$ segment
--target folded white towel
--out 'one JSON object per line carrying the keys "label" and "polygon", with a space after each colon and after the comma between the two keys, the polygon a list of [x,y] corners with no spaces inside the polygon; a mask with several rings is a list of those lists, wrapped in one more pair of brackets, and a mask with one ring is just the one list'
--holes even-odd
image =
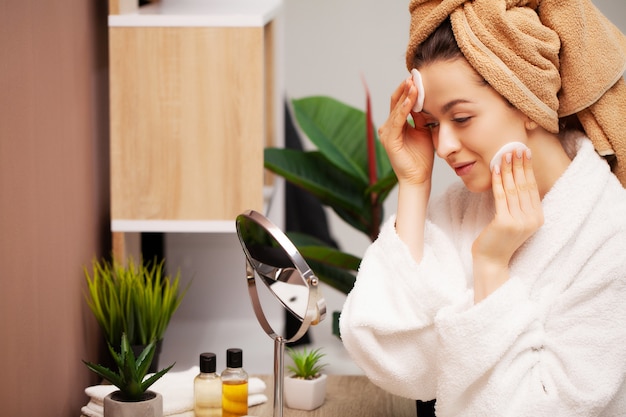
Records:
{"label": "folded white towel", "polygon": [[251,407],[257,405],[262,404],[268,401],[268,399],[266,395],[262,394],[249,394],[248,399],[248,406]]}
{"label": "folded white towel", "polygon": [[[199,367],[195,366],[185,371],[175,372],[168,372],[148,389],[160,393],[163,397],[163,415],[167,417],[193,417],[194,396],[193,391],[194,378],[199,372]],[[85,393],[91,398],[86,406],[82,407],[81,412],[87,417],[103,417],[103,408],[104,398],[118,388],[113,385],[100,385],[90,386],[85,389]],[[263,394],[267,387],[264,381],[256,377],[250,377],[248,383],[248,405],[252,406],[264,403],[268,400],[267,396]]]}
{"label": "folded white towel", "polygon": [[82,416],[87,417],[103,417],[103,412],[101,412],[99,413],[94,411],[86,406],[83,406],[81,409]]}

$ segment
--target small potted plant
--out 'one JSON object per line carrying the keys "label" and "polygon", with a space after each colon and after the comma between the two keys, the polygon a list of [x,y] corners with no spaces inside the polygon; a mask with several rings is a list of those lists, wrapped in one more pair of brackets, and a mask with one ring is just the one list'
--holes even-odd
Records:
{"label": "small potted plant", "polygon": [[91,274],[86,267],[84,271],[87,282],[88,292],[85,299],[103,332],[106,343],[115,346],[120,346],[123,333],[137,356],[152,340],[157,341],[154,359],[148,371],[155,372],[158,365],[158,359],[164,334],[172,316],[179,306],[187,289],[180,291],[179,287],[180,271],[173,277],[164,273],[164,261],[135,262],[131,256],[124,265],[116,260],[93,260]]}
{"label": "small potted plant", "polygon": [[286,349],[289,356],[293,362],[293,366],[290,365],[286,367],[292,374],[284,379],[284,397],[287,407],[294,409],[305,410],[312,410],[318,408],[323,404],[325,399],[327,375],[320,372],[327,365],[321,361],[325,354],[321,352],[321,348],[308,350],[304,348],[298,351],[288,347]]}
{"label": "small potted plant", "polygon": [[150,342],[136,359],[125,334],[122,334],[121,349],[119,353],[109,344],[109,350],[117,367],[117,373],[107,367],[82,360],[87,367],[101,377],[117,387],[119,389],[104,397],[104,417],[129,417],[133,416],[162,417],[163,413],[163,398],[160,394],[147,389],[169,371],[175,364],[161,370],[144,380],[153,357],[155,350],[155,342]]}

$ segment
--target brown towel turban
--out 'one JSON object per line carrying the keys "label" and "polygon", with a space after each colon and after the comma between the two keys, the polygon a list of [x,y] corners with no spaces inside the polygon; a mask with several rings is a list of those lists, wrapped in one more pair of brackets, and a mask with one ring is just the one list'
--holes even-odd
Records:
{"label": "brown towel turban", "polygon": [[614,172],[626,187],[626,84],[622,76],[626,68],[626,37],[588,0],[411,0],[409,8],[411,15],[410,36],[406,59],[410,71],[416,49],[446,18],[450,18],[457,43],[467,60],[488,83],[514,105],[547,130],[557,134],[559,128],[559,118],[576,114],[599,154],[606,157],[617,157]]}

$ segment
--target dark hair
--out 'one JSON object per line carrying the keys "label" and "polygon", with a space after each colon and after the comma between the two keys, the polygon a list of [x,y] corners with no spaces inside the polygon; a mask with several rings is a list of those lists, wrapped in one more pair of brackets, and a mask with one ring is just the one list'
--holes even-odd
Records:
{"label": "dark hair", "polygon": [[412,63],[414,68],[419,68],[425,65],[438,61],[445,61],[464,57],[458,46],[452,30],[450,19],[446,18],[439,26],[427,39],[420,44],[416,50]]}
{"label": "dark hair", "polygon": [[584,132],[584,129],[577,115],[573,114],[568,116],[562,117],[559,120],[559,131],[564,132],[572,130],[575,130]]}

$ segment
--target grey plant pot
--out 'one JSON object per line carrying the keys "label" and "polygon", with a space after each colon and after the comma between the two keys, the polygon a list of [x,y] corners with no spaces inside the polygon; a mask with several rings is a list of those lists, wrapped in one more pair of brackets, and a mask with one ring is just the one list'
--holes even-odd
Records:
{"label": "grey plant pot", "polygon": [[137,402],[129,402],[120,400],[119,395],[120,391],[116,391],[104,397],[104,417],[163,417],[163,399],[161,394],[151,391],[146,391],[147,399]]}

